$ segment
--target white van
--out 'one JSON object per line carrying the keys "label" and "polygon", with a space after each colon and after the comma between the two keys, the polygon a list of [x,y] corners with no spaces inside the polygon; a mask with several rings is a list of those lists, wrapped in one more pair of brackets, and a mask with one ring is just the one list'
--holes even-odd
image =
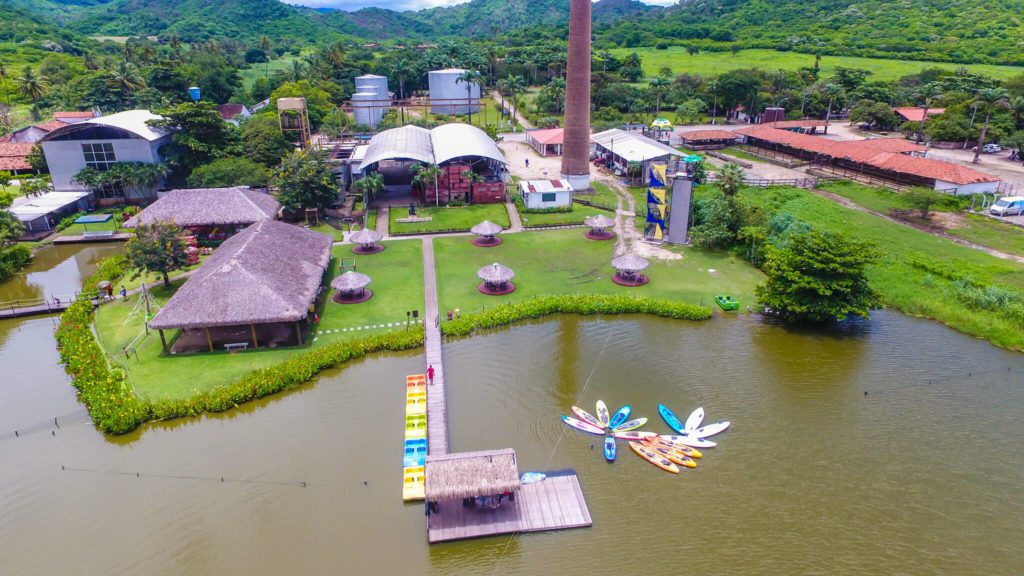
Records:
{"label": "white van", "polygon": [[1024,197],[1020,196],[1002,197],[991,205],[989,209],[990,213],[996,216],[1012,216],[1024,214]]}

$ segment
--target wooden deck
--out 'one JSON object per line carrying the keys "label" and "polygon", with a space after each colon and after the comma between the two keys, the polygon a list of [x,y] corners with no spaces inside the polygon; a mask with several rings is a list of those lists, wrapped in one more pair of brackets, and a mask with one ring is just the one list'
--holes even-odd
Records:
{"label": "wooden deck", "polygon": [[575,472],[549,476],[541,482],[523,485],[514,503],[506,503],[496,510],[463,507],[460,501],[442,503],[438,512],[428,516],[428,542],[434,543],[520,532],[530,532],[588,527],[593,524]]}
{"label": "wooden deck", "polygon": [[60,236],[54,239],[53,244],[59,244],[84,243],[124,242],[126,242],[131,238],[131,234],[123,233],[100,236],[74,235],[76,236]]}
{"label": "wooden deck", "polygon": [[442,338],[438,323],[438,309],[436,279],[432,238],[424,238],[423,245],[425,303],[425,353],[427,366],[433,366],[435,373],[432,383],[428,382],[427,391],[427,428],[428,450],[430,454],[446,454],[449,450],[449,442],[445,382],[442,349]]}

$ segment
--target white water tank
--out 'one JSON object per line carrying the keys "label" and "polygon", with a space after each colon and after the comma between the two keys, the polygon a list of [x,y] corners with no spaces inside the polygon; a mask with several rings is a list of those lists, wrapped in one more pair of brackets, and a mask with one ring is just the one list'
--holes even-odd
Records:
{"label": "white water tank", "polygon": [[368,91],[366,92],[358,92],[352,95],[351,101],[352,101],[354,120],[356,124],[376,127],[380,122],[383,116],[385,108],[380,105],[379,96],[376,92]]}
{"label": "white water tank", "polygon": [[377,94],[380,100],[389,100],[390,97],[387,77],[370,74],[355,77],[355,93],[373,92]]}
{"label": "white water tank", "polygon": [[459,77],[466,71],[464,69],[453,68],[433,71],[428,72],[429,95],[431,102],[431,113],[436,114],[459,115],[478,112],[480,108],[480,85],[476,83],[468,85],[469,90],[467,94],[467,83],[458,81]]}

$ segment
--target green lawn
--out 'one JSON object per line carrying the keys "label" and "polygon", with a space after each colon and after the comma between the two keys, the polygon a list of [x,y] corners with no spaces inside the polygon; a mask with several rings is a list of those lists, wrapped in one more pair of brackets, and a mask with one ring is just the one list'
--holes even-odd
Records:
{"label": "green lawn", "polygon": [[[498,126],[501,118],[501,107],[491,98],[481,98],[482,107],[479,113],[474,113],[472,117],[472,125],[483,128],[488,124]],[[469,119],[468,115],[457,115],[448,117],[449,122],[467,123]],[[506,127],[499,130],[501,131],[512,131],[511,123],[511,117],[506,118]],[[517,122],[517,131],[523,131],[523,127]]]}
{"label": "green lawn", "polygon": [[8,184],[4,189],[5,192],[16,198],[22,195],[21,192],[21,185]]}
{"label": "green lawn", "polygon": [[606,216],[611,216],[607,211],[579,204],[574,204],[572,212],[546,213],[530,213],[520,212],[520,218],[524,227],[533,227],[576,224],[583,224],[585,219],[593,215],[602,214]]}
{"label": "green lawn", "polygon": [[733,147],[728,147],[719,151],[722,153],[739,159],[755,162],[759,162],[764,163],[768,161],[766,159],[747,153],[746,151]]}
{"label": "green lawn", "polygon": [[373,209],[368,212],[366,219],[366,228],[372,230],[376,229],[376,223],[377,213],[375,209]]}
{"label": "green lawn", "polygon": [[91,214],[111,214],[112,218],[106,222],[85,224],[73,224],[58,233],[63,236],[78,236],[87,231],[93,232],[100,231],[112,231],[116,233],[124,232],[127,233],[133,231],[130,229],[125,229],[120,226],[123,222],[121,215],[124,209],[118,208],[107,208],[88,213]]}
{"label": "green lawn", "polygon": [[[646,76],[654,78],[661,67],[669,66],[675,74],[687,73],[694,75],[708,76],[742,68],[756,68],[772,71],[780,69],[795,70],[801,67],[814,67],[815,55],[762,49],[741,50],[734,55],[730,52],[703,52],[691,57],[683,47],[673,46],[665,50],[657,50],[653,47],[612,49],[612,53],[620,59],[635,51],[641,56]],[[821,58],[821,78],[828,78],[832,76],[836,67],[844,67],[864,69],[874,72],[868,80],[877,81],[895,80],[905,75],[916,73],[925,68],[945,68],[951,70],[964,65],[972,72],[984,74],[1000,79],[1005,79],[1024,71],[1022,67],[975,64],[961,64],[855,57],[827,56]]]}
{"label": "green lawn", "polygon": [[[173,397],[187,397],[196,391],[230,383],[252,369],[273,365],[292,355],[337,339],[367,332],[342,330],[358,326],[377,325],[370,332],[401,329],[396,326],[388,328],[387,323],[405,322],[405,310],[423,309],[422,255],[420,240],[385,242],[386,250],[376,255],[358,256],[351,254],[351,246],[334,246],[331,276],[338,271],[342,258],[354,258],[357,270],[371,276],[374,297],[364,304],[340,305],[329,300],[334,291],[327,290],[327,300],[319,310],[320,321],[307,347],[272,350],[265,349],[231,354],[222,351],[178,356],[164,356],[157,331],[145,335],[144,314],[135,308],[140,296],[130,296],[128,300],[102,305],[96,315],[95,328],[101,344],[119,366],[126,370],[138,394],[148,398]],[[177,280],[170,289],[159,286],[151,291],[157,305],[163,305],[185,280]],[[135,349],[126,360],[123,350],[129,344]],[[129,289],[137,287],[141,280],[123,282]]]}
{"label": "green lawn", "polygon": [[452,231],[467,231],[473,226],[485,220],[489,220],[507,229],[510,225],[508,214],[504,204],[480,204],[471,206],[457,207],[417,207],[417,216],[433,218],[428,222],[401,223],[396,221],[409,216],[405,210],[390,210],[389,228],[390,234],[415,234],[429,232]]}
{"label": "green lawn", "polygon": [[[909,314],[933,318],[964,332],[989,339],[998,345],[1016,349],[1024,349],[1024,330],[1006,315],[993,311],[966,307],[956,297],[954,276],[965,275],[982,284],[1004,285],[1019,290],[1024,289],[1024,265],[994,257],[925,232],[887,221],[868,213],[850,209],[805,190],[781,187],[763,189],[743,189],[741,195],[755,198],[772,212],[786,214],[826,230],[842,232],[876,243],[884,256],[869,269],[868,276],[872,287],[879,292],[886,304]],[[929,266],[945,270],[943,274],[927,270]]]}
{"label": "green lawn", "polygon": [[264,63],[252,64],[250,68],[246,69],[240,70],[240,75],[245,86],[251,86],[256,79],[262,77],[266,74],[272,78],[276,72],[290,69],[293,61],[297,60],[299,56],[286,55],[281,58],[273,60],[265,64]]}
{"label": "green lawn", "polygon": [[1017,255],[1024,256],[1024,228],[1008,223],[999,221],[982,215],[970,214],[964,214],[968,226],[951,228],[945,231],[950,234],[980,245],[986,246]]}
{"label": "green lawn", "polygon": [[[753,303],[753,286],[762,280],[762,275],[748,263],[725,251],[710,251],[693,247],[671,248],[683,255],[683,259],[671,261],[654,260],[646,273],[651,279],[650,284],[636,288],[621,287],[611,282],[610,277],[614,272],[610,264],[614,248],[614,241],[595,242],[584,238],[582,229],[573,229],[527,232],[505,236],[501,245],[493,248],[479,248],[472,245],[468,237],[434,238],[434,245],[441,312],[457,308],[466,313],[499,303],[538,295],[583,293],[606,294],[628,293],[687,302],[711,304],[714,296],[723,293],[731,294],[745,305]],[[476,270],[495,261],[509,267],[515,272],[516,293],[501,297],[479,294]]]}
{"label": "green lawn", "polygon": [[575,195],[576,198],[589,202],[595,205],[603,207],[613,211],[617,209],[618,195],[611,187],[601,182],[593,181],[591,184],[592,188],[592,192],[586,193],[580,193]]}

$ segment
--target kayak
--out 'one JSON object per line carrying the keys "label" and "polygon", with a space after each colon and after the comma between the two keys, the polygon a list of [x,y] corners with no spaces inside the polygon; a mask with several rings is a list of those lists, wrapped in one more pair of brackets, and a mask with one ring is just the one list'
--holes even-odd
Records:
{"label": "kayak", "polygon": [[699,427],[703,420],[705,415],[703,407],[699,407],[690,414],[685,423],[684,430],[688,432],[691,432]]}
{"label": "kayak", "polygon": [[678,474],[679,470],[678,466],[662,456],[638,443],[630,441],[629,445],[639,456],[647,460],[653,464],[666,471],[673,473]]}
{"label": "kayak", "polygon": [[618,410],[612,417],[608,426],[613,429],[617,428],[620,425],[625,422],[631,412],[631,406],[625,405]]}
{"label": "kayak", "polygon": [[623,432],[633,430],[641,427],[647,423],[648,419],[643,417],[624,423],[612,428],[613,431],[618,432]]}
{"label": "kayak", "polygon": [[538,472],[527,472],[522,474],[521,479],[521,484],[529,484],[538,482],[542,481],[546,478],[546,474]]}
{"label": "kayak", "polygon": [[661,437],[671,442],[697,448],[712,448],[718,445],[715,442],[688,435],[661,435]]}
{"label": "kayak", "polygon": [[681,434],[686,434],[683,424],[673,412],[663,404],[659,404],[659,412],[668,425],[674,430]]}
{"label": "kayak", "polygon": [[657,433],[645,431],[631,431],[621,432],[613,431],[611,435],[615,438],[625,440],[635,440],[637,441],[658,436]]}
{"label": "kayak", "polygon": [[696,463],[691,459],[680,452],[660,445],[653,445],[647,442],[646,447],[651,450],[663,456],[673,463],[691,468],[696,467]]}
{"label": "kayak", "polygon": [[660,437],[647,440],[647,442],[660,445],[670,449],[676,450],[686,456],[693,458],[702,458],[702,453],[698,450],[689,446],[672,442]]}
{"label": "kayak", "polygon": [[603,427],[602,426],[598,419],[588,412],[576,406],[572,406],[572,410],[575,415],[580,419],[587,423],[599,428]]}
{"label": "kayak", "polygon": [[577,419],[566,416],[562,416],[562,420],[568,425],[581,431],[599,435],[603,435],[604,433],[602,429]]}
{"label": "kayak", "polygon": [[730,421],[720,421],[702,427],[697,429],[692,432],[692,435],[703,439],[707,437],[713,436],[727,429],[730,425]]}
{"label": "kayak", "polygon": [[605,437],[604,446],[604,452],[606,460],[610,462],[614,461],[616,457],[616,444],[614,438],[610,437]]}
{"label": "kayak", "polygon": [[600,422],[600,426],[605,428],[609,426],[610,421],[608,408],[604,402],[599,399],[596,403],[597,418]]}

